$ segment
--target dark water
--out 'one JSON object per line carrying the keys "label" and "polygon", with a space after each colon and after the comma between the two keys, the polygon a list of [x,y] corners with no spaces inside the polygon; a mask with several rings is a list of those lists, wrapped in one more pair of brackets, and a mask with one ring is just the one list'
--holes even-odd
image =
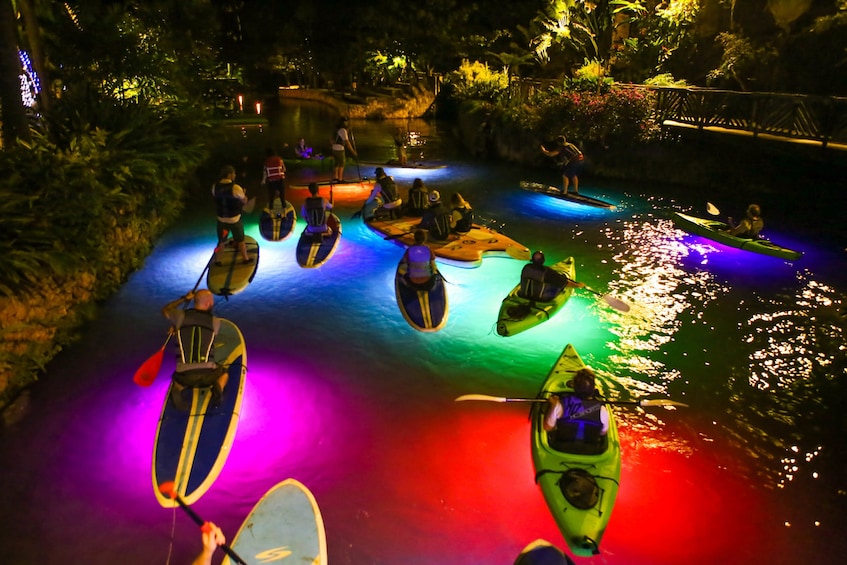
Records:
{"label": "dark water", "polygon": [[[672,209],[705,216],[705,202],[717,197],[679,187],[582,179],[581,191],[619,203],[612,213],[583,208],[517,189],[521,178],[559,183],[554,170],[467,161],[452,145],[443,126],[415,121],[400,124],[420,134],[409,158],[442,160],[448,168],[430,171],[391,171],[404,190],[417,175],[446,194],[460,190],[484,219],[527,246],[544,249],[550,262],[574,255],[579,279],[632,305],[630,313],[618,313],[587,292],[578,292],[551,321],[517,336],[501,339],[493,330],[499,303],[517,281],[522,263],[508,258],[486,259],[478,269],[442,268],[449,284],[450,318],[444,330],[434,334],[417,333],[402,320],[393,295],[393,270],[403,250],[351,219],[366,195],[337,189],[334,196],[345,230],[337,254],[319,270],[299,269],[294,259],[295,240],[262,244],[258,276],[245,292],[217,303],[216,312],[240,325],[248,346],[248,370],[242,416],[231,453],[216,482],[193,507],[203,518],[217,522],[231,538],[256,500],[275,483],[292,476],[313,490],[325,520],[330,564],[510,564],[526,544],[540,537],[565,547],[533,478],[526,404],[454,403],[455,396],[470,393],[532,398],[565,345],[572,342],[614,399],[669,397],[690,404],[689,409],[616,409],[624,452],[620,493],[599,556],[578,563],[653,564],[843,563],[847,547],[842,531],[845,515],[845,337],[838,311],[845,288],[843,241],[832,240],[816,219],[835,205],[821,198],[811,210],[797,210],[789,198],[753,194],[765,210],[767,236],[806,255],[795,263],[726,248],[675,229],[668,215]],[[151,453],[172,359],[149,389],[132,384],[133,371],[162,344],[167,327],[160,306],[193,287],[214,246],[213,210],[205,188],[180,224],[165,235],[145,264],[104,307],[78,343],[58,355],[32,393],[31,412],[0,436],[3,488],[0,498],[0,564],[188,563],[199,548],[197,528],[181,511],[161,508],[152,494]],[[221,135],[220,159],[232,162],[247,156],[251,176],[267,145],[293,145],[301,135],[315,145],[331,131],[335,117],[312,106],[285,107],[268,128],[232,128]],[[351,123],[362,160],[391,158],[393,122]],[[291,181],[330,177],[330,168],[296,169],[291,161]],[[726,213],[740,214],[743,200],[714,202]],[[347,176],[372,176],[373,170],[352,164]],[[247,232],[260,240],[254,214],[247,221]],[[264,198],[253,175],[247,187]],[[302,192],[288,193],[298,209]]]}

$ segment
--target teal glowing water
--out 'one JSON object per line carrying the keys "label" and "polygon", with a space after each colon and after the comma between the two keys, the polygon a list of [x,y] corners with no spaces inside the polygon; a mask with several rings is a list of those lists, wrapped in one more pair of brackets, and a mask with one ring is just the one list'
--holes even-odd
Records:
{"label": "teal glowing water", "polygon": [[[526,333],[504,339],[493,331],[500,302],[517,281],[523,263],[509,258],[486,259],[477,270],[443,265],[451,309],[446,327],[433,335],[416,332],[402,319],[393,295],[393,272],[403,250],[351,218],[366,195],[339,191],[334,196],[345,234],[334,257],[320,269],[300,269],[294,260],[296,237],[276,244],[261,240],[254,216],[247,216],[247,232],[262,244],[257,277],[243,293],[217,303],[216,312],[240,326],[248,346],[248,370],[242,418],[231,454],[218,480],[194,508],[200,515],[221,525],[231,537],[258,497],[279,480],[294,476],[313,491],[325,517],[330,562],[346,564],[509,564],[526,544],[539,537],[564,546],[533,479],[526,404],[454,403],[461,393],[532,398],[564,346],[570,342],[598,373],[611,399],[670,398],[691,404],[686,410],[616,409],[624,454],[620,494],[596,563],[653,565],[833,562],[846,550],[837,532],[843,520],[842,414],[845,395],[844,329],[837,312],[846,286],[837,250],[812,245],[814,225],[800,216],[772,224],[768,236],[807,255],[795,264],[727,248],[676,230],[666,211],[703,211],[702,197],[681,188],[599,183],[585,175],[580,190],[619,204],[613,212],[582,207],[518,189],[520,179],[558,184],[556,171],[465,161],[433,125],[420,124],[423,155],[450,164],[436,171],[391,171],[404,191],[417,175],[446,196],[459,190],[486,222],[533,249],[543,249],[550,263],[573,254],[578,279],[631,305],[629,313],[620,313],[592,294],[579,290],[555,317]],[[205,189],[193,199],[182,225],[166,234],[144,266],[104,308],[78,344],[59,356],[33,394],[32,413],[0,438],[6,488],[0,498],[0,543],[16,563],[66,563],[69,552],[89,563],[115,563],[130,545],[141,562],[189,562],[200,545],[195,525],[178,511],[162,510],[153,497],[150,470],[153,437],[173,360],[169,355],[156,384],[144,390],[132,384],[132,372],[164,339],[166,324],[158,308],[194,286],[214,247],[214,209]],[[225,146],[228,162],[244,155],[257,162],[266,145],[319,138],[335,117],[296,110],[268,128],[237,130]],[[353,123],[362,159],[389,159],[394,123]],[[290,170],[289,181],[329,178],[318,166]],[[791,216],[775,198],[762,202],[773,218]],[[244,184],[262,199],[256,174]],[[303,193],[291,190],[288,195],[298,210]]]}

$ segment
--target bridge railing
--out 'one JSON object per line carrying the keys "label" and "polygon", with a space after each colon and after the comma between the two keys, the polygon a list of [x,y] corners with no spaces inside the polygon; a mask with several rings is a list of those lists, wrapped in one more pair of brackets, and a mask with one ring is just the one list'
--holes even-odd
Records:
{"label": "bridge railing", "polygon": [[[662,127],[687,127],[750,134],[755,137],[761,135],[816,142],[825,147],[830,144],[847,145],[847,97],[830,97],[796,94],[732,91],[695,87],[661,87],[618,84],[619,87],[652,90],[656,95],[654,118]],[[561,81],[519,79],[512,84],[511,96],[526,100],[538,91],[561,85]]]}

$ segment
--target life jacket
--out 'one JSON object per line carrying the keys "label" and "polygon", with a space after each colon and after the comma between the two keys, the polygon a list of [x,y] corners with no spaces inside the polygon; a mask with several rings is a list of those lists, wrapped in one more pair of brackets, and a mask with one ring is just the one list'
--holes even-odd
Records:
{"label": "life jacket", "polygon": [[425,211],[423,221],[424,227],[429,230],[429,235],[432,239],[439,240],[447,240],[451,231],[451,212],[440,204]]}
{"label": "life jacket", "polygon": [[380,193],[382,196],[385,203],[390,203],[395,202],[398,198],[397,186],[393,178],[386,175],[377,180],[381,188]]}
{"label": "life jacket", "polygon": [[409,194],[410,206],[410,210],[419,213],[427,209],[428,205],[428,191],[424,189],[410,189]]}
{"label": "life jacket", "polygon": [[429,278],[433,276],[431,265],[432,253],[429,247],[422,245],[414,245],[406,251],[406,255],[408,266],[407,276],[411,279],[416,280],[420,280]]}
{"label": "life jacket", "polygon": [[601,419],[602,402],[592,399],[582,399],[572,394],[559,395],[562,404],[563,414],[556,422],[555,433],[559,441],[576,441],[594,443],[600,440],[603,425]]}
{"label": "life jacket", "polygon": [[233,218],[241,215],[244,203],[233,195],[233,189],[234,183],[230,182],[218,182],[215,186],[215,196],[217,208],[217,216],[223,218]]}
{"label": "life jacket", "polygon": [[558,164],[564,165],[574,160],[582,160],[582,152],[573,144],[567,141],[564,146],[562,146],[557,157]]}
{"label": "life jacket", "polygon": [[285,178],[284,169],[284,164],[281,158],[277,156],[269,156],[265,162],[265,166],[266,180],[270,182],[283,180]]}
{"label": "life jacket", "polygon": [[192,308],[185,310],[183,319],[175,328],[180,357],[177,364],[176,372],[180,373],[186,371],[211,368],[217,367],[214,358],[214,340],[219,330],[220,322],[208,311],[202,311]]}
{"label": "life jacket", "polygon": [[473,222],[473,211],[471,208],[463,207],[459,207],[453,209],[461,214],[461,218],[456,223],[453,229],[457,232],[466,233],[471,230]]}
{"label": "life jacket", "polygon": [[548,302],[553,300],[561,291],[563,287],[545,282],[545,275],[548,269],[544,266],[538,267],[529,263],[522,269],[520,288],[518,292],[518,296],[533,301]]}
{"label": "life jacket", "polygon": [[757,239],[761,230],[762,230],[764,224],[762,219],[760,218],[753,219],[749,218],[745,218],[744,222],[745,221],[750,224],[750,228],[745,232],[736,234],[737,237],[746,238]]}
{"label": "life jacket", "polygon": [[308,225],[313,228],[326,227],[327,216],[323,197],[316,196],[314,197],[309,197],[305,199],[306,219]]}

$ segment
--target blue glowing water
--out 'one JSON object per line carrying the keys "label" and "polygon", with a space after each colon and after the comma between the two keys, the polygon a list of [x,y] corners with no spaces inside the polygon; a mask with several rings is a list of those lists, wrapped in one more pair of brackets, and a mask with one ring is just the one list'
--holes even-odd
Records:
{"label": "blue glowing water", "polygon": [[[292,476],[312,489],[324,513],[331,564],[509,564],[526,544],[539,537],[565,547],[533,479],[525,404],[454,403],[455,396],[470,393],[532,398],[565,344],[572,342],[614,399],[669,397],[690,404],[686,410],[616,410],[624,453],[620,495],[599,555],[585,562],[646,565],[834,562],[847,551],[843,537],[845,372],[844,323],[837,314],[846,287],[842,242],[828,240],[815,221],[774,195],[753,195],[764,207],[767,235],[780,244],[806,252],[795,264],[729,248],[677,230],[668,216],[671,209],[705,215],[705,197],[682,187],[656,187],[644,182],[603,182],[584,174],[580,191],[618,204],[613,212],[584,207],[518,189],[520,179],[559,184],[555,170],[469,160],[450,140],[446,128],[420,121],[402,122],[419,136],[409,159],[430,159],[449,165],[439,170],[389,170],[404,191],[418,175],[443,194],[461,192],[484,221],[532,249],[543,249],[550,263],[573,254],[578,279],[631,305],[629,313],[620,313],[589,292],[579,291],[550,321],[517,336],[502,339],[493,332],[500,301],[517,282],[522,263],[508,258],[486,259],[477,270],[444,265],[451,309],[446,327],[433,335],[416,332],[402,319],[393,295],[393,272],[403,250],[351,218],[366,195],[339,191],[334,197],[345,230],[336,255],[320,269],[300,269],[294,260],[297,237],[274,244],[260,239],[254,214],[246,217],[247,232],[261,242],[258,276],[243,293],[217,303],[216,312],[240,326],[248,346],[248,372],[241,423],[229,458],[214,486],[193,508],[232,536],[256,500],[275,483]],[[2,563],[188,563],[200,545],[196,526],[179,511],[162,509],[153,497],[150,464],[155,429],[173,361],[169,356],[156,383],[143,390],[132,383],[133,370],[161,345],[167,328],[160,306],[195,286],[214,246],[214,212],[206,187],[193,196],[182,223],[163,236],[141,270],[108,302],[77,344],[58,355],[32,393],[31,413],[0,436],[4,488],[0,497]],[[288,106],[265,127],[233,128],[221,134],[220,160],[207,173],[210,186],[219,165],[248,156],[247,190],[263,201],[256,170],[266,146],[284,147],[302,136],[319,152],[336,116],[306,105]],[[352,122],[360,158],[376,161],[392,158],[394,122]],[[329,168],[317,161],[308,168],[291,162],[289,183],[330,177]],[[346,171],[349,177],[373,175],[352,161]],[[302,190],[288,193],[298,211]]]}

